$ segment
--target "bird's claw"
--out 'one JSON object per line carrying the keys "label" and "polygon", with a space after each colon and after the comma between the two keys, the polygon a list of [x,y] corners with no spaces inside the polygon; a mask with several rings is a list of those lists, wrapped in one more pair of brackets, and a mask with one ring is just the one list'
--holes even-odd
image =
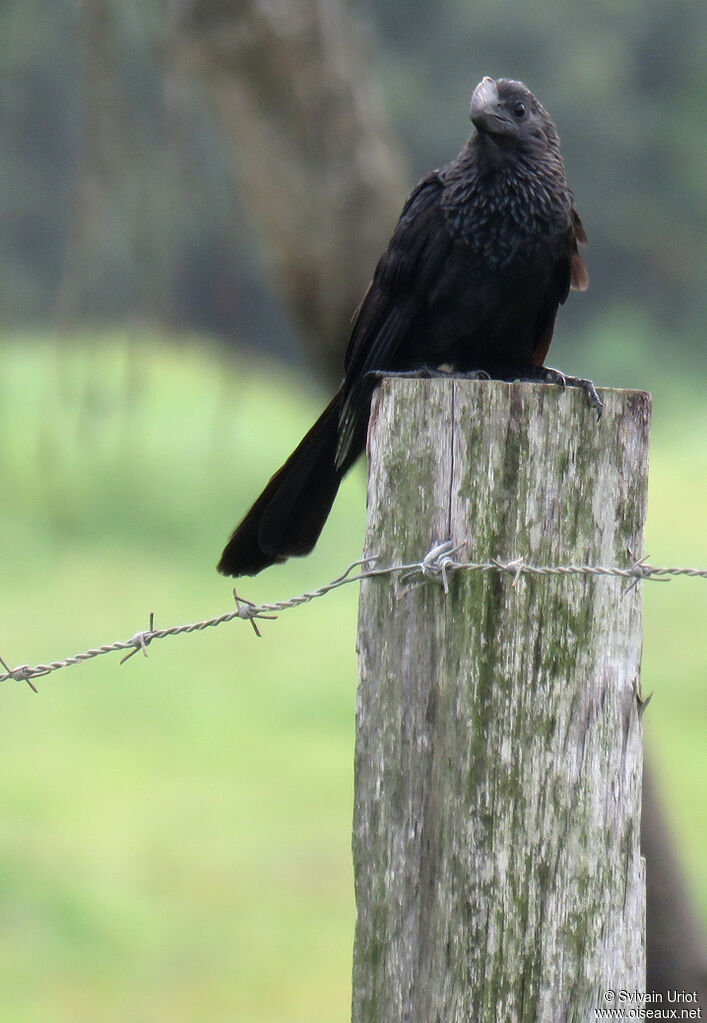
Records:
{"label": "bird's claw", "polygon": [[595,386],[591,380],[567,375],[558,370],[551,368],[543,368],[541,379],[546,383],[559,384],[564,390],[567,386],[580,388],[585,391],[590,406],[597,414],[597,422],[601,419],[603,408],[603,403],[600,398]]}

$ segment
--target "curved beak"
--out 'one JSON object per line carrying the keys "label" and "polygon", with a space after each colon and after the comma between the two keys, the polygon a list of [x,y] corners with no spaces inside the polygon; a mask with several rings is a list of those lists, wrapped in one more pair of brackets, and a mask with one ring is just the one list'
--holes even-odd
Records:
{"label": "curved beak", "polygon": [[497,86],[495,80],[489,77],[484,77],[474,90],[471,100],[470,118],[477,130],[493,133],[503,133],[507,120],[499,111],[500,104]]}

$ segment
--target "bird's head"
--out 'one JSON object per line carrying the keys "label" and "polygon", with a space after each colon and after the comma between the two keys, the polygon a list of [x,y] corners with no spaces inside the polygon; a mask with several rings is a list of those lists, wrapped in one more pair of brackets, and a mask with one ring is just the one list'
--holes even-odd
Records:
{"label": "bird's head", "polygon": [[545,146],[557,147],[559,143],[557,132],[549,115],[523,83],[513,80],[484,77],[474,90],[471,100],[470,118],[479,135],[490,137],[501,144],[505,143],[524,147]]}

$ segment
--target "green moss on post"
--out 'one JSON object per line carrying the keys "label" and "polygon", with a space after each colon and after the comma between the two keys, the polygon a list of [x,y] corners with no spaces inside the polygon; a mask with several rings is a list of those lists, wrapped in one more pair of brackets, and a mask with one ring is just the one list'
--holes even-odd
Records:
{"label": "green moss on post", "polygon": [[[627,593],[620,578],[533,576],[461,572],[451,576],[448,596],[434,582],[407,588],[397,577],[376,577],[362,583],[359,628],[360,681],[358,697],[354,831],[354,864],[358,914],[354,956],[353,1023],[468,1023],[581,1021],[592,1020],[606,990],[642,989],[645,973],[644,874],[639,852],[641,733],[638,697],[641,638],[639,586]],[[640,392],[602,391],[605,413],[598,425],[582,391],[538,385],[452,380],[387,380],[375,395],[370,428],[369,516],[366,548],[387,563],[418,561],[442,538],[467,544],[460,556],[470,560],[522,558],[537,565],[627,565],[640,555],[646,498],[650,398]]]}

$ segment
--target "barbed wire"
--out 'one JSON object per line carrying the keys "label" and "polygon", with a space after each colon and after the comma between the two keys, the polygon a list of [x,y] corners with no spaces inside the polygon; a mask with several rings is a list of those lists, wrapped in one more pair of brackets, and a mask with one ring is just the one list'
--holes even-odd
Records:
{"label": "barbed wire", "polygon": [[587,565],[541,566],[526,562],[522,557],[506,561],[496,557],[486,561],[459,561],[454,558],[466,544],[455,545],[450,539],[434,544],[421,561],[381,567],[377,566],[378,556],[372,556],[353,562],[341,575],[321,587],[282,601],[257,604],[240,596],[234,588],[235,609],[202,621],[160,629],[154,629],[154,613],[150,613],[148,629],[137,632],[129,639],[95,647],[63,659],[33,666],[25,664],[11,669],[0,656],[0,664],[6,671],[0,674],[0,682],[12,680],[26,683],[37,693],[33,680],[64,668],[111,653],[127,651],[121,659],[121,664],[140,651],[147,657],[147,648],[154,641],[213,628],[238,619],[249,621],[257,635],[261,635],[257,621],[276,619],[279,613],[315,600],[342,586],[380,576],[399,576],[404,584],[419,585],[427,581],[436,582],[443,587],[445,594],[449,592],[449,575],[454,572],[498,572],[512,575],[514,587],[522,576],[577,576],[616,577],[628,580],[624,595],[643,581],[669,581],[670,577],[683,576],[707,579],[707,569],[653,566],[644,558],[635,560],[626,568]]}

